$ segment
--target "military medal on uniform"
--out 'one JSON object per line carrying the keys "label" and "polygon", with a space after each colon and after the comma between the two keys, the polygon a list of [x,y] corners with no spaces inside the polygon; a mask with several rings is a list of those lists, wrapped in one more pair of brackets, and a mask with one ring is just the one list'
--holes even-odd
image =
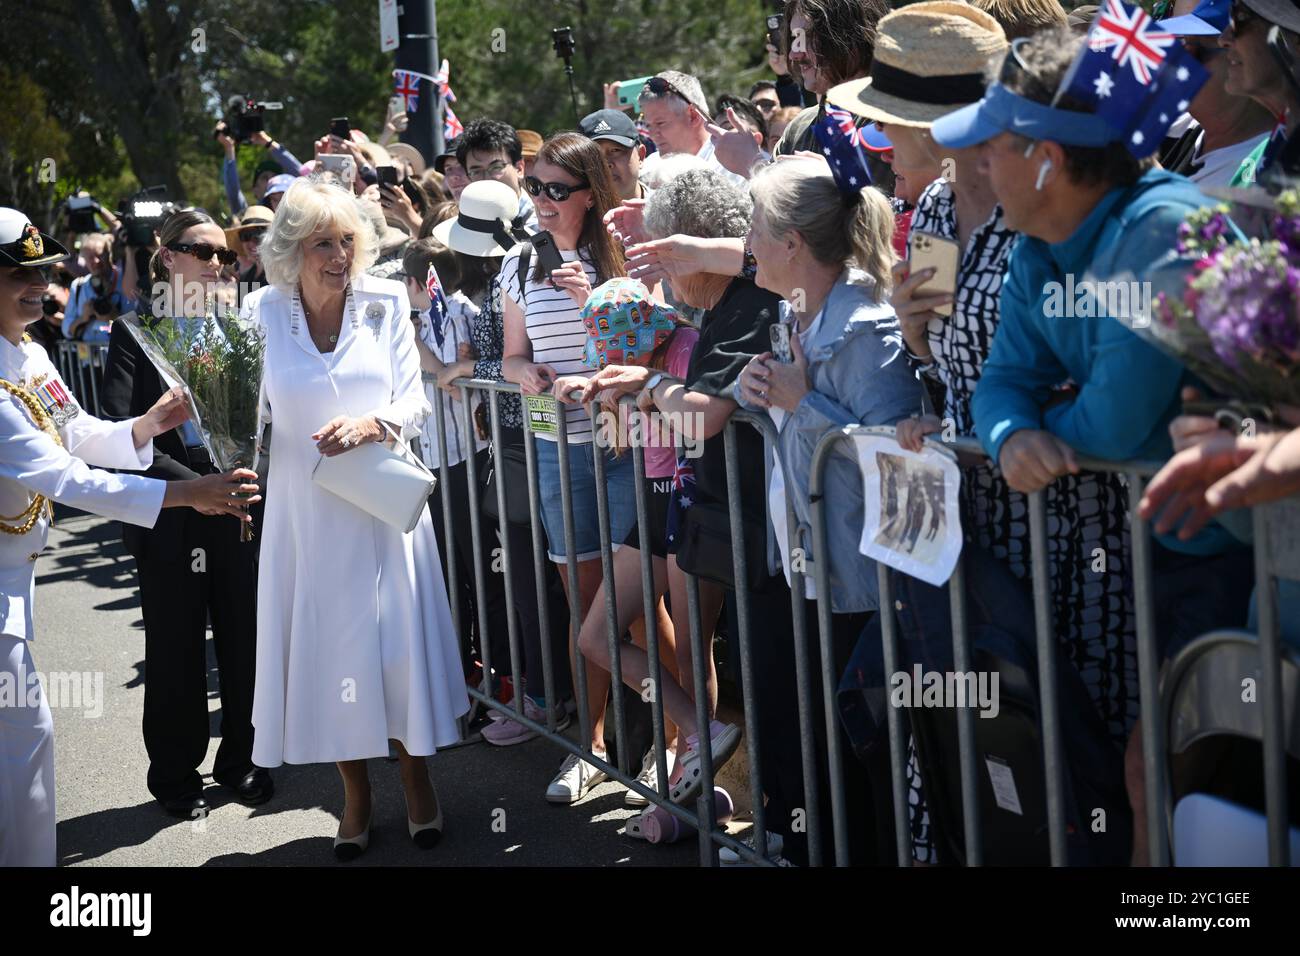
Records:
{"label": "military medal on uniform", "polygon": [[48,379],[44,374],[33,379],[29,387],[46,412],[60,429],[81,412],[76,402],[68,392],[61,381],[56,378]]}

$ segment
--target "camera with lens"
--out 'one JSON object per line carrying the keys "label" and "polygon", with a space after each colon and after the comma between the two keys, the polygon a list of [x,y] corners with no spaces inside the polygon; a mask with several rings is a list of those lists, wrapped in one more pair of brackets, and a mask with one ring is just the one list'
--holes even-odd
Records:
{"label": "camera with lens", "polygon": [[97,231],[95,215],[99,205],[93,197],[85,193],[69,197],[66,201],[67,222],[69,231],[76,233],[88,233]]}
{"label": "camera with lens", "polygon": [[214,131],[214,137],[224,132],[240,144],[250,143],[251,135],[264,130],[264,114],[266,110],[280,110],[284,106],[279,102],[259,102],[252,97],[236,96],[228,98],[226,114]]}
{"label": "camera with lens", "polygon": [[61,310],[61,305],[52,293],[46,292],[42,297],[42,310],[45,317],[54,317]]}
{"label": "camera with lens", "polygon": [[166,198],[166,190],[164,186],[155,186],[142,190],[124,202],[120,215],[127,247],[149,247],[154,242],[154,233],[175,210],[175,203]]}
{"label": "camera with lens", "polygon": [[108,282],[99,274],[95,274],[90,277],[90,285],[95,297],[92,301],[92,308],[97,315],[107,315],[112,309],[112,290]]}

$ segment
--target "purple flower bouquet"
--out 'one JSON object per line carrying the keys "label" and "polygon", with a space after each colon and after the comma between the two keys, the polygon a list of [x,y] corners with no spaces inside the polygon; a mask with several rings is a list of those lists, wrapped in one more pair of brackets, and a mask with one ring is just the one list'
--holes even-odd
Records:
{"label": "purple flower bouquet", "polygon": [[1273,407],[1279,404],[1300,405],[1300,377],[1297,373],[1297,360],[1300,356],[1300,193],[1290,191],[1278,196],[1269,215],[1263,220],[1262,236],[1247,237],[1230,216],[1229,206],[1221,205],[1194,212],[1180,228],[1177,252],[1184,265],[1171,288],[1157,294],[1154,320],[1148,329],[1139,331],[1176,356],[1211,387],[1232,399]]}

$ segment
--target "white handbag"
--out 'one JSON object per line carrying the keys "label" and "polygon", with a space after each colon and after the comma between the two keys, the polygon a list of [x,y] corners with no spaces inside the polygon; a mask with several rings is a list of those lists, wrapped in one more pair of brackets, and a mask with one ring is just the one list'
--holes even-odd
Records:
{"label": "white handbag", "polygon": [[436,477],[386,423],[385,428],[395,440],[395,448],[373,441],[334,456],[322,456],[313,470],[312,482],[381,521],[405,533],[413,531],[418,524],[429,496],[436,486]]}

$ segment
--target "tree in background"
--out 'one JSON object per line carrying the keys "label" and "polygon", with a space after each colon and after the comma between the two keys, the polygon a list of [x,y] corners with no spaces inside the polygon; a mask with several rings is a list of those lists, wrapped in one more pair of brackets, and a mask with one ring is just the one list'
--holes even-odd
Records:
{"label": "tree in background", "polygon": [[[6,72],[0,72],[0,135],[7,165],[0,167],[0,204],[27,204],[34,218],[44,218],[57,200],[85,187],[109,207],[143,186],[164,185],[172,198],[228,213],[217,176],[222,156],[211,129],[234,93],[283,103],[285,109],[265,114],[269,132],[305,161],[334,116],[348,115],[354,125],[377,137],[392,90],[393,55],[380,52],[376,6],[372,0],[68,0],[9,0],[5,6],[7,34],[34,39],[8,47]],[[751,81],[765,75],[763,0],[443,0],[438,5],[439,53],[450,61],[460,120],[489,115],[547,134],[574,124],[567,81],[551,44],[551,28],[571,25],[577,43],[573,66],[581,114],[603,106],[602,84],[676,68],[697,74],[711,100],[723,91],[746,92]],[[248,146],[240,148],[239,161],[245,185],[264,152]],[[44,159],[54,159],[58,175],[54,184],[38,180]]]}

